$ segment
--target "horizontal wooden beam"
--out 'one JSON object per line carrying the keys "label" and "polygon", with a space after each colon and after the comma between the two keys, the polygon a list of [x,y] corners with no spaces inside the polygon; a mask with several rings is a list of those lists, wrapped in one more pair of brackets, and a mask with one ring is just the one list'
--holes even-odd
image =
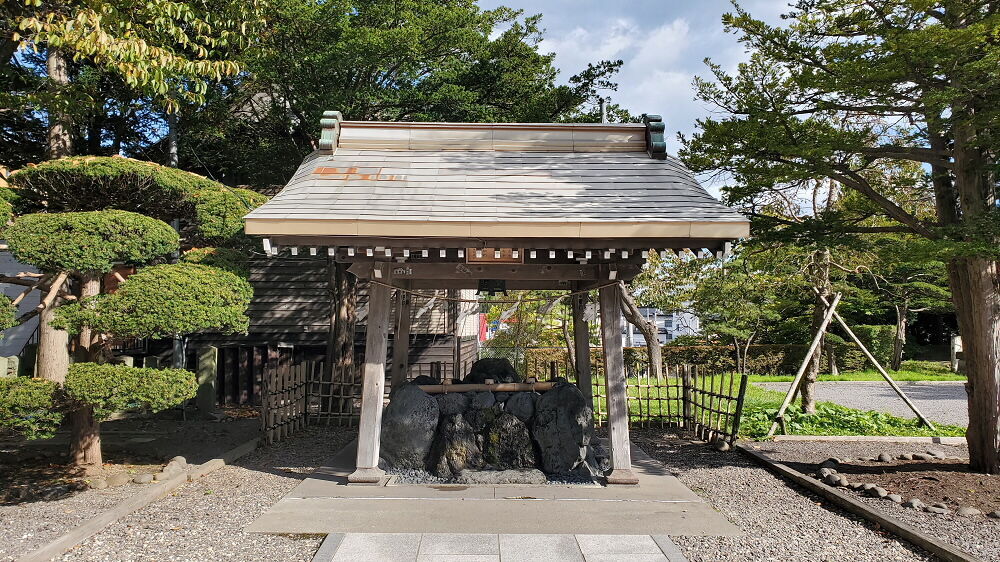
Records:
{"label": "horizontal wooden beam", "polygon": [[[402,263],[391,268],[392,276],[397,279],[450,280],[477,280],[481,279],[502,280],[538,281],[595,281],[601,279],[600,273],[603,266],[595,264],[463,264],[434,264]],[[373,263],[355,263],[349,268],[350,272],[363,279],[370,279]],[[616,271],[638,273],[640,266],[631,264],[623,264]]]}
{"label": "horizontal wooden beam", "polygon": [[273,235],[268,237],[271,244],[276,246],[321,247],[335,247],[339,246],[360,248],[369,247],[385,247],[405,249],[514,248],[535,249],[605,249],[609,248],[634,250],[663,249],[682,249],[686,248],[720,250],[728,240],[712,238],[564,238],[493,238],[389,237],[303,236]]}

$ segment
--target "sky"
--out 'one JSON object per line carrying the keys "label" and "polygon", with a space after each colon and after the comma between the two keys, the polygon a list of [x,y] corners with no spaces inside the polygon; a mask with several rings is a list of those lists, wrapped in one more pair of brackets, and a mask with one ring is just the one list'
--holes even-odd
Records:
{"label": "sky", "polygon": [[[564,81],[585,68],[588,62],[622,59],[623,65],[617,77],[618,92],[609,92],[611,99],[637,115],[646,113],[662,115],[666,126],[669,152],[676,153],[678,146],[675,132],[692,133],[696,119],[710,114],[710,109],[694,99],[692,81],[695,76],[710,77],[704,61],[706,57],[728,69],[733,69],[748,56],[734,34],[725,33],[720,17],[733,8],[728,0],[481,0],[480,4],[487,9],[502,5],[524,10],[526,15],[541,13],[545,36],[540,51],[556,53],[555,64],[560,70],[560,80]],[[779,15],[788,8],[784,0],[741,0],[740,5],[755,17],[774,23],[780,22]]]}

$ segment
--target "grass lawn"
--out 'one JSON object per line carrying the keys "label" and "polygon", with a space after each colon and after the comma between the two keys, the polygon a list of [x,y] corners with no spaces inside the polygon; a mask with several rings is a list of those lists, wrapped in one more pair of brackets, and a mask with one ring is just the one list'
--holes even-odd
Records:
{"label": "grass lawn", "polygon": [[[914,419],[901,418],[884,412],[858,410],[827,402],[818,402],[816,414],[809,415],[801,413],[797,402],[788,407],[785,417],[789,433],[807,435],[867,435],[890,436],[965,436],[965,427],[935,423],[937,430],[931,431]],[[667,416],[669,412],[677,416],[681,407],[679,380],[672,378],[666,379],[664,384],[677,386],[658,386],[645,379],[628,378],[629,411],[633,422],[647,421],[650,417]],[[751,384],[747,388],[739,437],[755,439],[764,437],[770,428],[774,416],[784,397],[784,392],[767,390]],[[719,377],[709,377],[698,380],[706,387],[718,389]],[[595,376],[595,394],[604,394],[604,381]],[[595,398],[595,406],[606,413],[606,401],[602,395]],[[728,394],[729,376],[723,378],[723,393]],[[732,392],[736,392],[737,379]],[[864,379],[844,379],[849,380],[868,380]]]}
{"label": "grass lawn", "polygon": [[[965,375],[953,373],[946,365],[940,363],[924,361],[904,361],[900,371],[889,371],[890,376],[897,381],[967,381]],[[845,372],[838,375],[820,374],[819,381],[883,381],[882,376],[876,370],[864,370],[866,371]],[[790,375],[751,375],[750,382],[791,382],[794,377]]]}

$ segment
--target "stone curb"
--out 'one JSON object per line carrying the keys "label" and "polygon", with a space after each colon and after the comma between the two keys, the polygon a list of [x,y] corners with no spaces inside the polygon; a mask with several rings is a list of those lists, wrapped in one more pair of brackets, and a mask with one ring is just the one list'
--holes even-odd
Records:
{"label": "stone curb", "polygon": [[254,438],[226,452],[219,458],[212,459],[178,474],[165,481],[151,485],[107,511],[98,515],[79,525],[40,548],[18,558],[17,562],[45,562],[60,556],[120,519],[164,497],[174,490],[186,483],[202,477],[228,464],[256,449],[261,439]]}
{"label": "stone curb", "polygon": [[963,437],[931,437],[909,436],[825,436],[803,435],[776,435],[771,438],[775,441],[836,442],[876,442],[899,443],[926,443],[946,445],[965,445],[967,440]]}
{"label": "stone curb", "polygon": [[737,444],[736,448],[782,478],[786,479],[822,497],[841,508],[872,523],[904,540],[921,548],[941,559],[950,562],[983,562],[982,560],[950,544],[927,535],[899,520],[885,514],[835,488],[815,480],[772,459],[759,451],[755,451],[742,444]]}

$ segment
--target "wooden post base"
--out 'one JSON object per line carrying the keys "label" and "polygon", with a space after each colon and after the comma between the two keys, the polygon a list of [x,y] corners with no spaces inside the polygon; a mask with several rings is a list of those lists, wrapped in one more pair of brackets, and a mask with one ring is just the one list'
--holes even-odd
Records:
{"label": "wooden post base", "polygon": [[640,482],[637,477],[631,469],[612,469],[606,476],[606,480],[609,485],[636,485]]}
{"label": "wooden post base", "polygon": [[357,468],[353,473],[348,476],[348,483],[370,484],[380,483],[385,476],[384,471],[376,467],[377,468]]}

